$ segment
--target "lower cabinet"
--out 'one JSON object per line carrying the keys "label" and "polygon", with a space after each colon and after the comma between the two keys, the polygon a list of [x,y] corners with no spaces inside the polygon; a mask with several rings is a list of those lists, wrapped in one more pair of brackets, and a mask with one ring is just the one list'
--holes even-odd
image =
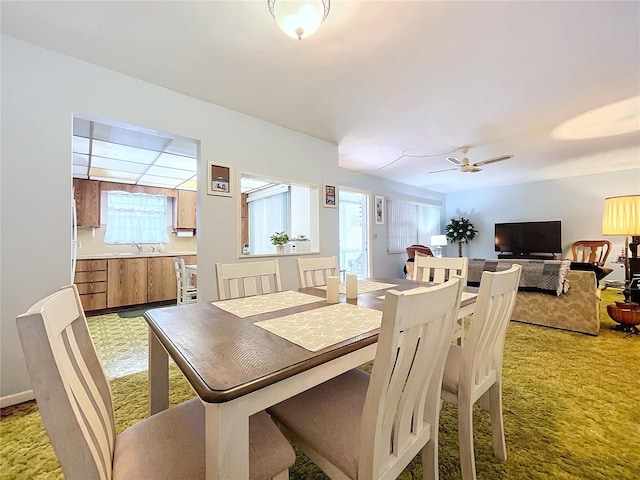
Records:
{"label": "lower cabinet", "polygon": [[174,261],[174,257],[153,257],[147,258],[148,280],[148,302],[155,302],[176,299],[177,295],[177,285]]}
{"label": "lower cabinet", "polygon": [[[173,256],[156,256],[139,258],[116,258],[112,259],[78,260],[76,266],[75,281],[84,310],[91,311],[175,300],[177,296],[176,276]],[[197,256],[184,256],[185,264],[196,264]]]}
{"label": "lower cabinet", "polygon": [[108,266],[107,273],[107,308],[111,308],[129,305],[134,305],[147,303],[148,295],[148,279],[147,258],[131,258],[129,259],[109,259],[107,262]]}
{"label": "lower cabinet", "polygon": [[78,260],[76,263],[76,269],[74,282],[77,287],[82,305],[85,311],[97,310],[106,308],[107,304],[107,260]]}

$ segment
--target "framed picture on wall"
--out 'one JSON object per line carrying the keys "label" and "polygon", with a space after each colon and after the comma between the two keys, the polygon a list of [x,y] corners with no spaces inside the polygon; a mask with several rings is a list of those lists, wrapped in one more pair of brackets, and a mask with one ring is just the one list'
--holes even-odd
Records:
{"label": "framed picture on wall", "polygon": [[384,197],[375,195],[374,200],[374,208],[375,220],[375,224],[384,224]]}
{"label": "framed picture on wall", "polygon": [[337,187],[334,185],[323,184],[323,206],[331,208],[337,208]]}
{"label": "framed picture on wall", "polygon": [[232,196],[231,185],[231,168],[227,166],[216,164],[213,162],[208,162],[208,195]]}

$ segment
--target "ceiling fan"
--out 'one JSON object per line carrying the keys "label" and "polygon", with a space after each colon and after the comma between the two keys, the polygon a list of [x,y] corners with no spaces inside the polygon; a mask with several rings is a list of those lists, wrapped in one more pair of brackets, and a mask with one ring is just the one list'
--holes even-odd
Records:
{"label": "ceiling fan", "polygon": [[447,171],[458,170],[467,173],[475,173],[483,170],[479,167],[509,159],[513,157],[511,154],[503,155],[486,160],[473,163],[470,162],[466,155],[470,147],[462,147],[461,152],[466,156],[461,160],[455,157],[446,157],[446,160],[456,166],[452,168],[427,172],[428,173],[438,173]]}

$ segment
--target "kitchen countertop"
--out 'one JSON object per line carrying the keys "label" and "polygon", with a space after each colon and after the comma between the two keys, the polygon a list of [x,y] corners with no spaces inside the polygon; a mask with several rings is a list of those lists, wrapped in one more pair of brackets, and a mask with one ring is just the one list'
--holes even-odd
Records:
{"label": "kitchen countertop", "polygon": [[125,252],[113,253],[91,254],[78,255],[76,260],[90,260],[101,259],[124,258],[136,258],[159,257],[191,256],[197,255],[197,253],[192,251],[172,251],[170,252],[149,252],[141,253]]}

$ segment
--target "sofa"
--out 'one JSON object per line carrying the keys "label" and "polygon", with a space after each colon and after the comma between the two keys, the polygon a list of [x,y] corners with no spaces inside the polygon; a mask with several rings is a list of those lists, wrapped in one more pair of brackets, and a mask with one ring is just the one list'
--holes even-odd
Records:
{"label": "sofa", "polygon": [[523,266],[520,284],[513,313],[512,320],[593,335],[597,335],[599,331],[599,313],[600,291],[597,286],[596,275],[593,271],[571,270],[571,260],[530,260],[526,259],[510,260],[469,259],[468,286],[478,286],[483,271],[499,271],[509,269],[514,262]]}

